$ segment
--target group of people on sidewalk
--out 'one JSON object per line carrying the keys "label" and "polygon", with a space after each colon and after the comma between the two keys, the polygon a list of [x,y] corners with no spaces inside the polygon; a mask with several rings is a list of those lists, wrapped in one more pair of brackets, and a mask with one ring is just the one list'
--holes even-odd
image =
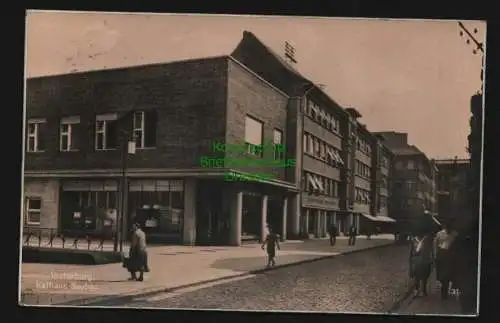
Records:
{"label": "group of people on sidewalk", "polygon": [[451,290],[457,293],[464,314],[473,314],[476,310],[476,291],[473,286],[478,277],[474,277],[474,271],[478,269],[473,267],[475,262],[472,258],[477,254],[470,247],[470,237],[462,235],[454,228],[452,221],[447,221],[443,226],[442,230],[434,234],[422,229],[416,231],[411,240],[411,244],[409,258],[409,275],[414,281],[415,292],[416,296],[427,296],[427,289],[428,281],[435,267],[436,277],[440,284],[441,300],[447,300]]}
{"label": "group of people on sidewalk", "polygon": [[[356,242],[357,233],[357,229],[355,225],[351,225],[347,233],[348,235],[348,245],[350,246],[354,246]],[[332,224],[329,229],[328,235],[329,234],[330,245],[333,246],[336,244],[336,240],[339,233],[338,229],[335,224]]]}

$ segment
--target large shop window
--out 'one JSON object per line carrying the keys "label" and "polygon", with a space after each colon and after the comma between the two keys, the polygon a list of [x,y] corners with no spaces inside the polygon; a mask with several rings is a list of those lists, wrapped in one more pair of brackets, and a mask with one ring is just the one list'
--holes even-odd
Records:
{"label": "large shop window", "polygon": [[130,182],[129,205],[129,226],[135,221],[139,222],[145,229],[146,233],[169,234],[181,234],[183,227],[184,199],[184,184],[182,180],[139,180]]}
{"label": "large shop window", "polygon": [[62,230],[81,230],[99,232],[108,229],[116,230],[118,202],[118,186],[116,181],[111,180],[107,181],[96,181],[92,182],[80,181],[63,183],[63,191],[61,194],[61,218]]}

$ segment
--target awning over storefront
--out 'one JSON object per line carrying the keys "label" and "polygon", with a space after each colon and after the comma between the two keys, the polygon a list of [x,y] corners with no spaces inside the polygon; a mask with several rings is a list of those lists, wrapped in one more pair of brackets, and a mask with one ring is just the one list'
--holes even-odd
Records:
{"label": "awning over storefront", "polygon": [[364,213],[360,213],[360,214],[368,219],[373,221],[377,221],[377,219],[371,215],[369,214]]}
{"label": "awning over storefront", "polygon": [[435,215],[433,215],[432,218],[435,223],[441,226],[442,225],[440,221],[437,219]]}
{"label": "awning over storefront", "polygon": [[375,220],[381,222],[395,222],[397,221],[387,216],[384,216],[380,215],[376,217]]}

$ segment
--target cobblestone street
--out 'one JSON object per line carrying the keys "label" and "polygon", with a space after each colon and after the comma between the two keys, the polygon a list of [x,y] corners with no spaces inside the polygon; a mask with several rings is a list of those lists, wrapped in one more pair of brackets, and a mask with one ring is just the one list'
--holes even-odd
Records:
{"label": "cobblestone street", "polygon": [[107,303],[102,305],[115,306],[170,308],[222,309],[245,310],[270,310],[338,312],[387,312],[390,307],[402,297],[408,289],[407,246],[392,246],[333,258],[291,267],[282,268],[230,282],[195,290],[190,290],[159,294],[145,298],[138,298],[125,304]]}

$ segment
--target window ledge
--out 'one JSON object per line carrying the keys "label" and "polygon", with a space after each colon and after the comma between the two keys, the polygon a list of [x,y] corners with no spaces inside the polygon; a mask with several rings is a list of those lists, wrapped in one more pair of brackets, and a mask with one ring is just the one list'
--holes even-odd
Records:
{"label": "window ledge", "polygon": [[105,149],[94,149],[94,151],[99,152],[113,151],[117,151],[119,149],[115,148],[109,148]]}
{"label": "window ledge", "polygon": [[158,147],[141,147],[143,148],[136,147],[136,150],[154,150]]}
{"label": "window ledge", "polygon": [[81,150],[77,149],[72,149],[68,150],[59,150],[59,152],[78,152]]}
{"label": "window ledge", "polygon": [[26,153],[43,153],[47,151],[42,150],[40,151],[26,151]]}

